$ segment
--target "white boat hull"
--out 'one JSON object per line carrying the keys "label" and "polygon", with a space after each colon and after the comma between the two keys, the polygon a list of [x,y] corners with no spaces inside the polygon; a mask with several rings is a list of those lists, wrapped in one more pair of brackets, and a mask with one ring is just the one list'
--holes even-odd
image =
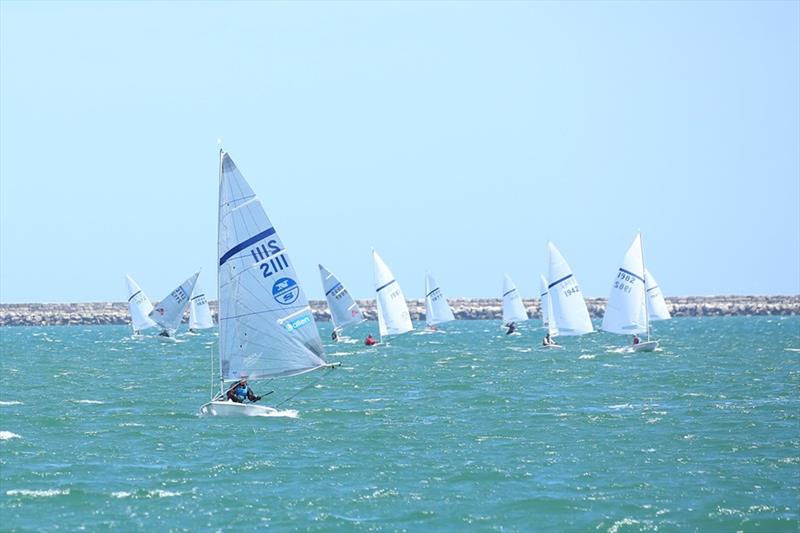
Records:
{"label": "white boat hull", "polygon": [[563,349],[563,347],[562,345],[554,344],[550,344],[546,345],[542,345],[543,348],[550,349]]}
{"label": "white boat hull", "polygon": [[199,413],[202,416],[272,416],[278,413],[277,409],[271,407],[258,405],[250,403],[244,404],[231,401],[212,401],[201,406]]}
{"label": "white boat hull", "polygon": [[658,341],[644,341],[646,342],[641,342],[633,346],[633,352],[650,352],[654,351],[658,346]]}

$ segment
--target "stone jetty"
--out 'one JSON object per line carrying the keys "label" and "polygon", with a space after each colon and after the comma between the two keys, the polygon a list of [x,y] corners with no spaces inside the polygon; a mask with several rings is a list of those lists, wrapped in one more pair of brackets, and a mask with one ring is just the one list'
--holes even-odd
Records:
{"label": "stone jetty", "polygon": [[[86,325],[116,325],[129,323],[129,314],[126,302],[60,303],[0,304],[0,326]],[[672,316],[736,316],[759,315],[800,315],[800,295],[788,296],[734,296],[672,297],[666,299]],[[482,299],[449,299],[457,319],[501,319],[501,300],[492,298]],[[326,302],[317,300],[309,302],[317,320],[331,320]],[[424,300],[408,300],[412,320],[423,320],[425,315]],[[606,299],[595,298],[586,300],[590,313],[594,317],[601,317],[605,309]],[[359,300],[358,302],[368,319],[376,320],[375,300]],[[540,317],[540,300],[529,299],[524,301],[530,317]],[[216,320],[217,302],[209,302]]]}

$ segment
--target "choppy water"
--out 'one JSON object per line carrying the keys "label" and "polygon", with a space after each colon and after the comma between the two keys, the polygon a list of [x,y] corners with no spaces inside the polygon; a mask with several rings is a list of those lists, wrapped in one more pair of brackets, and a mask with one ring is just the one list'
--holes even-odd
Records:
{"label": "choppy water", "polygon": [[[149,339],[131,340],[125,327],[0,328],[2,363],[0,402],[0,530],[117,530],[134,531],[262,529],[328,531],[742,531],[797,531],[800,517],[800,317],[728,318],[681,318],[655,325],[665,350],[652,354],[626,354],[616,350],[624,340],[601,332],[582,339],[563,339],[565,350],[545,351],[537,347],[542,332],[530,324],[520,337],[503,337],[496,321],[466,321],[446,326],[446,333],[404,335],[377,349],[355,344],[329,345],[328,358],[344,364],[284,406],[298,412],[297,418],[197,418],[196,411],[210,397],[210,358],[217,341],[212,331],[171,346]],[[321,377],[320,373],[254,385],[259,394],[276,387],[273,404]],[[360,337],[377,327],[374,323],[361,325],[352,336]]]}

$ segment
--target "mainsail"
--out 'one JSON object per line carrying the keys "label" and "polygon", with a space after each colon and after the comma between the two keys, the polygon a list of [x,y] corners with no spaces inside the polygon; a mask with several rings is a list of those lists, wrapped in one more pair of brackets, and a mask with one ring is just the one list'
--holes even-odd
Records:
{"label": "mainsail", "polygon": [[594,331],[585,301],[583,297],[578,283],[567,262],[552,242],[548,242],[549,258],[548,290],[553,311],[553,318],[558,327],[559,336],[574,336],[586,334]]}
{"label": "mainsail", "polygon": [[425,292],[426,322],[428,326],[433,326],[455,320],[453,312],[435,280],[431,274],[426,272]]}
{"label": "mainsail", "polygon": [[185,311],[189,303],[199,272],[197,272],[185,281],[161,301],[155,307],[149,314],[150,318],[167,331],[174,332],[179,327]]}
{"label": "mainsail", "polygon": [[[322,343],[310,308],[286,249],[256,196],[227,153],[221,152],[218,243],[219,271],[218,277],[219,289],[220,365],[222,380],[251,379],[298,374],[325,366]],[[273,192],[276,196],[284,195],[284,184],[276,180]]]}
{"label": "mainsail", "polygon": [[509,276],[505,273],[503,281],[502,304],[502,320],[503,324],[508,324],[512,322],[522,322],[529,319],[523,303],[515,284]]}
{"label": "mainsail", "polygon": [[210,308],[205,295],[197,282],[194,293],[190,301],[189,328],[191,330],[205,329],[213,327],[213,320]]}
{"label": "mainsail", "polygon": [[153,310],[153,306],[150,301],[136,282],[128,275],[126,275],[126,283],[128,291],[128,302],[131,319],[131,324],[134,332],[141,331],[156,326],[156,324],[148,315]]}
{"label": "mainsail", "polygon": [[381,337],[400,334],[413,330],[413,327],[405,298],[399,285],[387,266],[380,257],[377,252],[373,250],[373,257],[374,277],[379,325],[379,329]]}
{"label": "mainsail", "polygon": [[548,331],[551,337],[558,336],[558,328],[554,318],[552,302],[550,298],[547,279],[542,275],[540,275],[540,287],[541,309],[543,325]]}
{"label": "mainsail", "polygon": [[668,309],[662,292],[655,279],[649,271],[645,267],[645,284],[647,296],[647,301],[649,317],[649,321],[666,320],[672,318]]}
{"label": "mainsail", "polygon": [[626,253],[621,266],[616,274],[609,296],[602,324],[602,329],[609,332],[629,335],[648,332],[645,292],[644,266],[642,250],[641,237],[638,233],[633,242]]}
{"label": "mainsail", "polygon": [[331,316],[335,331],[340,331],[345,328],[363,322],[365,319],[358,305],[348,291],[335,276],[320,264],[319,269],[325,296],[330,310]]}

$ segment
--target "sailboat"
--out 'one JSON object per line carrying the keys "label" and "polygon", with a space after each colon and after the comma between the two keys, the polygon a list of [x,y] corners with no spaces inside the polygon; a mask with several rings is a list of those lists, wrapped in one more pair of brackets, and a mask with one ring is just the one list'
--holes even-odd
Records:
{"label": "sailboat", "polygon": [[[238,403],[227,399],[228,387],[242,380],[254,381],[263,379],[284,378],[339,365],[326,363],[322,343],[307,299],[286,249],[257,197],[228,154],[221,150],[218,223],[219,365],[220,390],[200,408],[200,415],[229,416],[233,415],[264,416],[279,414],[276,408],[249,403]],[[276,184],[276,191],[283,191],[281,184]]]}
{"label": "sailboat", "polygon": [[456,320],[451,308],[435,280],[431,274],[426,271],[425,290],[426,324],[431,329],[435,329],[437,325]]}
{"label": "sailboat", "polygon": [[322,265],[318,264],[320,275],[325,295],[330,311],[333,328],[332,339],[337,342],[340,338],[342,330],[348,327],[353,326],[365,321],[365,319],[358,305],[348,291],[336,277]]}
{"label": "sailboat", "polygon": [[515,284],[508,274],[504,274],[502,298],[502,322],[504,327],[507,328],[507,334],[515,333],[519,334],[516,330],[515,324],[519,322],[523,322],[529,319],[528,315]]}
{"label": "sailboat", "polygon": [[381,341],[389,335],[397,335],[414,330],[405,298],[401,289],[390,270],[374,249],[372,254],[378,318]]}
{"label": "sailboat", "polygon": [[649,312],[647,302],[643,253],[641,234],[637,233],[636,237],[624,256],[622,264],[615,277],[608,300],[602,324],[602,329],[612,333],[627,335],[647,334],[647,341],[633,345],[633,351],[654,351],[658,346],[658,341],[651,341],[649,333]]}
{"label": "sailboat", "polygon": [[205,294],[197,283],[195,286],[194,294],[190,300],[189,311],[189,332],[196,333],[198,330],[211,328],[214,324],[212,314]]}
{"label": "sailboat", "polygon": [[136,282],[128,275],[126,275],[126,283],[128,291],[128,302],[131,319],[131,324],[133,331],[133,335],[136,336],[142,331],[156,326],[156,323],[147,315],[153,310],[153,305]]}
{"label": "sailboat", "polygon": [[559,336],[578,336],[590,333],[594,331],[589,313],[578,282],[566,260],[552,242],[548,242],[549,268],[547,290],[553,314],[549,321],[553,323]]}
{"label": "sailboat", "polygon": [[548,335],[542,345],[544,348],[563,348],[555,342],[555,338],[558,334],[558,329],[554,317],[552,302],[550,298],[547,279],[542,275],[540,275],[540,296],[542,319],[543,325],[547,330]]}
{"label": "sailboat", "polygon": [[197,272],[185,281],[175,289],[159,303],[155,307],[149,314],[150,318],[163,328],[159,336],[159,340],[167,340],[174,341],[175,333],[181,322],[185,311],[189,303],[199,272]]}

